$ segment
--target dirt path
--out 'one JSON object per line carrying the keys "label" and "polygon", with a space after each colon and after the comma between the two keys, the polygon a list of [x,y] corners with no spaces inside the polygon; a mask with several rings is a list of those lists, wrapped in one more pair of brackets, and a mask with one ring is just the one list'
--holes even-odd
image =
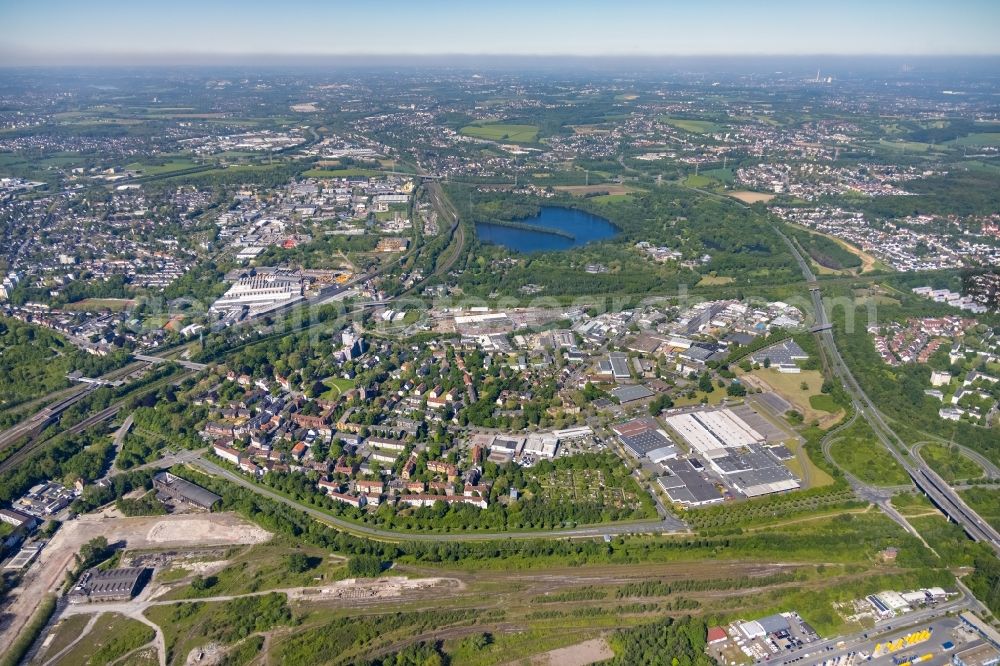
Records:
{"label": "dirt path", "polygon": [[851,514],[868,514],[875,506],[870,504],[862,509],[852,509],[803,517],[765,525],[745,528],[745,531],[752,532],[784,527],[790,525],[819,520],[827,519],[837,516]]}
{"label": "dirt path", "polygon": [[61,650],[43,663],[43,666],[49,666],[55,663],[62,657],[70,651],[84,638],[90,633],[100,616],[96,613],[87,623],[76,638]]}
{"label": "dirt path", "polygon": [[0,645],[11,645],[48,594],[56,593],[81,546],[98,534],[105,536],[109,544],[124,543],[131,549],[185,547],[208,545],[227,545],[260,543],[271,538],[269,533],[231,513],[176,515],[130,518],[116,517],[110,510],[96,514],[88,514],[66,522],[46,545],[19,585],[11,593],[12,599],[4,610],[5,622],[0,629]]}

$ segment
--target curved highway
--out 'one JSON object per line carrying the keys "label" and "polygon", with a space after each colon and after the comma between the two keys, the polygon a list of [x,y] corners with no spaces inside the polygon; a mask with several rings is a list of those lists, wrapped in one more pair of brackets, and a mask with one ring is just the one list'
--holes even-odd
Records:
{"label": "curved highway", "polygon": [[961,525],[972,540],[987,542],[996,552],[1000,553],[1000,534],[969,507],[965,503],[955,491],[917,456],[904,456],[899,449],[908,450],[907,446],[895,433],[852,374],[837,347],[819,287],[807,262],[797,248],[779,228],[772,224],[773,229],[789,247],[808,283],[814,307],[816,322],[815,330],[822,346],[827,353],[833,370],[850,396],[856,412],[867,421],[876,435],[889,452],[911,477],[918,488],[951,520]]}

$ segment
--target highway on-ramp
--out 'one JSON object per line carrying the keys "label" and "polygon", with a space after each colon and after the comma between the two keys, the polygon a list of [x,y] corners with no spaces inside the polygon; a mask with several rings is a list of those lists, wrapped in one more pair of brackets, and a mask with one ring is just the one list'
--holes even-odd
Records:
{"label": "highway on-ramp", "polygon": [[1000,553],[1000,534],[965,503],[955,491],[917,456],[904,456],[897,446],[909,451],[907,446],[896,434],[854,377],[837,348],[833,333],[818,284],[807,262],[798,249],[777,226],[773,226],[774,231],[785,241],[799,265],[804,277],[808,283],[815,313],[817,335],[834,371],[851,397],[854,408],[859,415],[866,420],[884,446],[913,480],[915,485],[951,520],[961,525],[972,539],[989,544],[996,552]]}

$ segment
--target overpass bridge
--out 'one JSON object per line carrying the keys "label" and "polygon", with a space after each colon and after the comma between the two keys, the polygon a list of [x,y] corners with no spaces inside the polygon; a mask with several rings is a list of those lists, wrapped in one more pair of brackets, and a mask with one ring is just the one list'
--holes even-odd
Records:
{"label": "overpass bridge", "polygon": [[207,364],[192,362],[192,361],[168,359],[156,356],[140,354],[134,354],[133,356],[138,360],[156,365],[168,362],[173,362],[184,368],[191,370],[199,371],[208,367]]}

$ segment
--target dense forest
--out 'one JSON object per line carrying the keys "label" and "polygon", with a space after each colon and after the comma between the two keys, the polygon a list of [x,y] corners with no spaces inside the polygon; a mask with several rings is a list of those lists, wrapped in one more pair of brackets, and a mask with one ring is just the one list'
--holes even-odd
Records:
{"label": "dense forest", "polygon": [[18,320],[0,317],[0,375],[4,380],[0,385],[0,427],[6,427],[13,423],[13,417],[5,418],[4,412],[26,401],[43,396],[70,385],[66,375],[77,370],[90,377],[98,376],[122,365],[129,359],[129,353],[124,350],[106,357],[99,357],[77,349],[62,336],[46,328],[24,323]]}
{"label": "dense forest", "polygon": [[711,666],[717,663],[705,654],[707,627],[702,619],[687,617],[677,619],[664,618],[655,623],[621,630],[614,634],[610,642],[616,656],[609,662],[615,666],[620,665],[646,664],[652,666]]}
{"label": "dense forest", "polygon": [[[533,284],[544,287],[543,296],[669,293],[682,285],[694,285],[705,275],[737,277],[744,284],[780,284],[796,277],[794,262],[786,247],[760,213],[674,186],[663,185],[654,190],[604,202],[591,198],[574,198],[560,195],[546,200],[478,190],[472,187],[449,185],[448,192],[466,222],[524,218],[537,212],[539,204],[577,207],[609,219],[621,232],[615,238],[566,251],[516,256],[512,262],[508,251],[498,246],[473,244],[467,254],[458,284],[468,293],[483,297],[488,295],[519,296],[522,285]],[[657,263],[635,247],[640,241],[681,251],[686,267],[677,262]],[[583,270],[590,263],[599,263],[610,269],[602,274]]]}
{"label": "dense forest", "polygon": [[836,270],[860,267],[862,263],[859,257],[846,249],[839,243],[827,237],[818,234],[786,227],[787,232],[813,260],[822,266]]}

